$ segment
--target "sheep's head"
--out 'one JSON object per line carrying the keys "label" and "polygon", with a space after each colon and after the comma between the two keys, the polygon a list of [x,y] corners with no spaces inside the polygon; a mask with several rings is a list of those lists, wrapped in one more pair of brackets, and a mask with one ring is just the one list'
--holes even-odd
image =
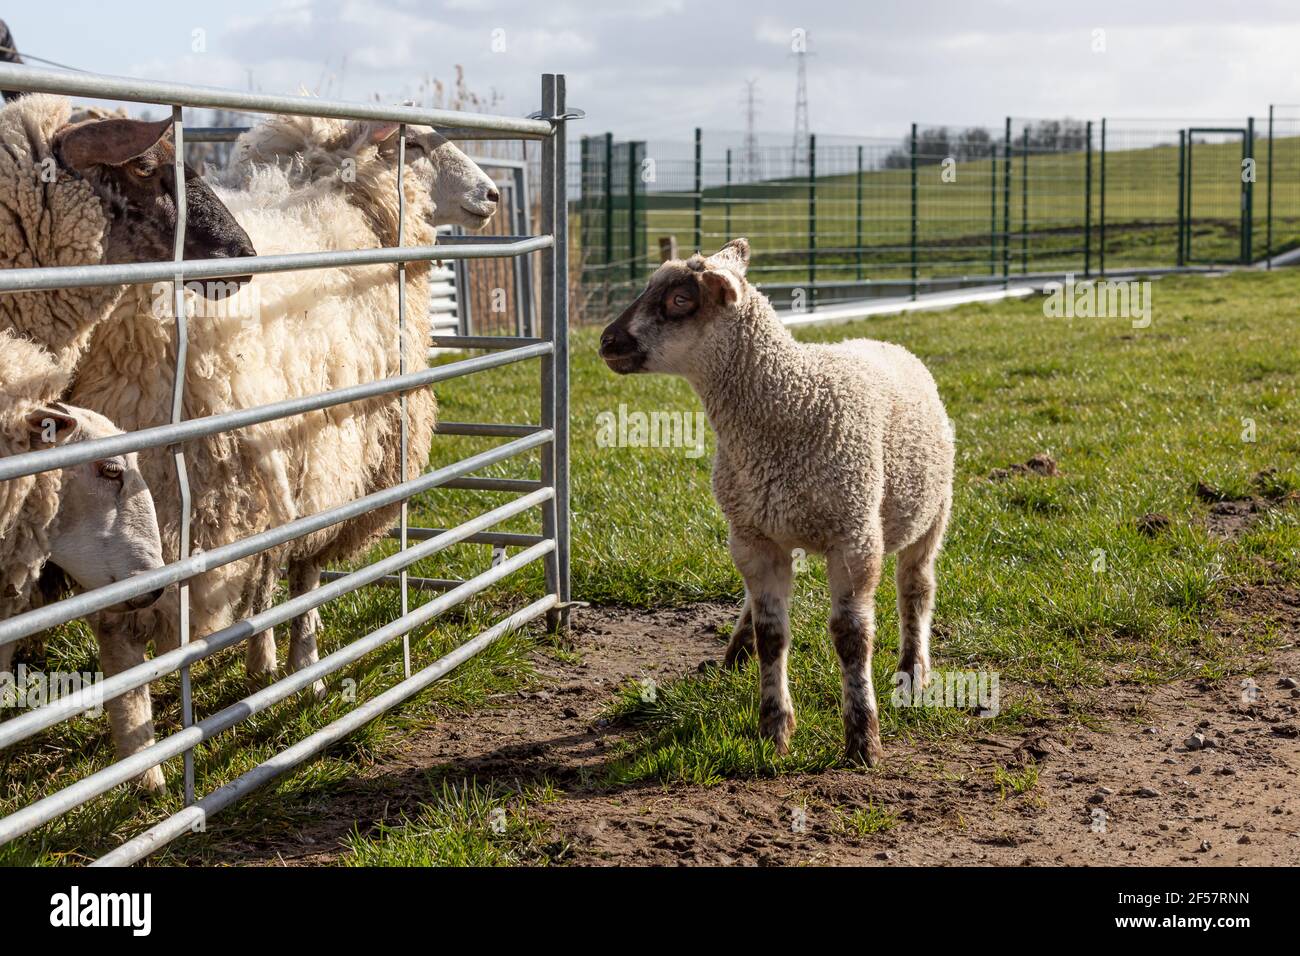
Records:
{"label": "sheep's head", "polygon": [[745,275],[749,260],[749,244],[744,238],[733,240],[707,259],[698,253],[687,260],[671,260],[663,264],[650,279],[643,293],[601,334],[600,355],[611,369],[621,375],[645,371],[688,375],[717,323],[730,320],[748,287]]}
{"label": "sheep's head", "polygon": [[[57,516],[49,532],[50,560],[86,591],[163,566],[162,550],[153,499],[139,469],[136,453],[97,460],[63,469],[60,485]],[[119,434],[119,430],[105,417],[86,409],[56,403],[31,409],[25,417],[33,449]],[[153,604],[163,592],[159,590],[139,596],[113,610],[137,610]]]}
{"label": "sheep's head", "polygon": [[[63,165],[88,181],[103,204],[109,225],[105,261],[112,263],[163,261],[172,259],[176,224],[174,145],[167,137],[172,121],[148,122],[124,118],[94,119],[67,125],[54,136],[54,151]],[[250,239],[196,171],[187,165],[185,169],[185,190],[187,211],[184,253],[186,259],[234,258],[255,255]],[[203,284],[211,298],[228,293],[230,279]],[[249,275],[234,277],[239,284],[249,281]]]}
{"label": "sheep's head", "polygon": [[[432,225],[458,225],[471,229],[480,229],[488,223],[497,211],[500,195],[495,183],[471,158],[444,137],[427,127],[408,127],[406,142],[406,174],[414,178],[433,200]],[[378,144],[379,154],[386,162],[396,164],[399,145],[398,124],[386,123],[364,124],[370,141]]]}

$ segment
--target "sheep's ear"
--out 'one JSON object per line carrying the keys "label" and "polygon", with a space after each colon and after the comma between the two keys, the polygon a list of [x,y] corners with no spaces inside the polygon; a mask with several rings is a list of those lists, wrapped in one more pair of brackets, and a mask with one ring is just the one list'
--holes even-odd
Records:
{"label": "sheep's ear", "polygon": [[169,119],[153,122],[119,118],[86,122],[67,128],[58,138],[59,151],[65,163],[74,170],[82,171],[96,165],[119,166],[145,153],[160,141],[171,128],[173,122]]}
{"label": "sheep's ear", "polygon": [[56,403],[48,406],[43,405],[31,410],[25,417],[27,427],[30,433],[36,437],[34,443],[38,442],[50,445],[62,444],[74,435],[80,427],[77,419],[63,406]]}
{"label": "sheep's ear", "polygon": [[746,274],[750,256],[750,247],[746,238],[738,238],[732,240],[706,261],[711,268],[720,269],[730,269],[742,277]]}
{"label": "sheep's ear", "polygon": [[366,137],[367,143],[371,145],[379,145],[392,138],[399,131],[401,124],[396,122],[376,121],[367,124]]}
{"label": "sheep's ear", "polygon": [[733,305],[740,297],[740,280],[728,269],[706,270],[701,275],[701,280],[705,287],[716,301],[725,306]]}

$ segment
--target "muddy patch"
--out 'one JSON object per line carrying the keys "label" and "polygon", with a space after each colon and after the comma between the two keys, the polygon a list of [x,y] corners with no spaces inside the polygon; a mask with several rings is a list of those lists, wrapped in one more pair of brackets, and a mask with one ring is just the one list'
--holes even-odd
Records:
{"label": "muddy patch", "polygon": [[1250,676],[1152,686],[1118,682],[1092,692],[1086,725],[1060,717],[1021,733],[936,743],[890,739],[882,767],[729,781],[710,787],[652,783],[613,788],[604,784],[610,752],[629,729],[602,720],[613,697],[628,682],[674,680],[723,652],[719,628],[732,622],[736,608],[715,603],[652,611],[588,608],[574,621],[574,656],[539,656],[540,683],[533,690],[501,697],[484,710],[450,718],[404,742],[400,753],[320,798],[311,823],[296,832],[217,846],[218,863],[328,864],[339,858],[346,835],[416,815],[436,777],[471,777],[512,786],[549,779],[560,792],[559,799],[527,808],[558,846],[556,862],[587,865],[1024,864],[1251,865],[1300,863],[1300,700],[1294,687],[1300,674],[1300,593],[1290,586],[1272,585],[1231,591],[1218,631],[1246,638],[1266,625],[1283,636],[1282,646]]}
{"label": "muddy patch", "polygon": [[1046,453],[1040,453],[1033,456],[1025,462],[1012,464],[1004,468],[994,468],[987,477],[991,481],[1003,481],[1015,476],[1034,476],[1052,478],[1059,477],[1061,473],[1058,462],[1050,455]]}
{"label": "muddy patch", "polygon": [[1278,480],[1276,468],[1258,472],[1251,481],[1255,494],[1235,498],[1205,482],[1198,482],[1195,488],[1196,497],[1209,505],[1205,526],[1213,536],[1233,540],[1246,532],[1269,511],[1300,502],[1300,494],[1290,490]]}

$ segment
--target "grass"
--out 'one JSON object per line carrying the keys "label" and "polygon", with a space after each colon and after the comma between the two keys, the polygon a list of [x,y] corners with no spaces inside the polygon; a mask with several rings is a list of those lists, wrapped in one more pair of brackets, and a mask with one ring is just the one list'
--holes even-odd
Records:
{"label": "grass", "polygon": [[[1003,691],[999,716],[986,720],[970,710],[894,707],[888,693],[897,647],[892,576],[887,570],[878,597],[877,681],[886,746],[900,739],[952,740],[1044,719],[1058,703],[1087,720],[1086,698],[1114,681],[1156,682],[1237,672],[1279,638],[1268,626],[1230,640],[1211,626],[1229,584],[1278,578],[1300,585],[1300,510],[1279,508],[1234,541],[1208,535],[1198,480],[1234,495],[1249,493],[1264,469],[1272,494],[1300,489],[1300,397],[1295,376],[1300,350],[1295,310],[1300,274],[1280,273],[1164,278],[1152,286],[1152,325],[1138,330],[1122,319],[1047,319],[1038,300],[1006,302],[800,332],[809,341],[868,335],[903,343],[929,364],[947,401],[958,439],[954,518],[940,563],[935,648],[938,669],[998,672]],[[726,552],[726,526],[709,493],[710,432],[704,456],[688,458],[680,448],[605,447],[598,441],[602,411],[696,412],[700,406],[684,382],[659,376],[615,377],[595,358],[596,329],[575,332],[572,364],[573,592],[581,600],[641,607],[709,599],[739,601],[743,588]],[[799,721],[790,755],[778,758],[758,736],[755,672],[708,671],[654,688],[628,687],[611,708],[636,731],[608,767],[609,783],[700,783],[839,767],[841,744],[838,665],[824,633],[828,596],[823,563],[812,558],[796,578],[790,679]],[[158,862],[201,862],[215,843],[291,830],[340,782],[400,747],[409,733],[436,732],[437,718],[530,682],[532,654],[559,652],[535,632],[510,636],[401,708],[212,821],[210,834],[187,837],[157,857]],[[431,787],[428,810],[403,824],[353,838],[345,862],[537,862],[558,857],[526,814],[534,795],[486,784]],[[177,796],[153,805],[122,788],[0,850],[0,863],[84,862],[180,806]],[[106,764],[111,756],[105,720],[78,719],[1,758],[0,812],[9,812]],[[200,792],[215,787],[354,706],[338,681],[324,702],[286,701],[198,749]],[[489,380],[459,379],[437,387],[443,419],[465,421],[535,421],[536,366],[503,368]],[[412,640],[416,668],[483,627],[494,609],[541,593],[540,568],[510,577],[460,618],[447,619]],[[392,618],[395,594],[374,588],[329,605],[322,645],[327,652]],[[243,696],[242,662],[228,654],[195,669],[196,711],[203,717]],[[500,494],[438,490],[416,501],[412,523],[447,527],[508,498]],[[48,668],[93,671],[94,643],[79,625],[48,639]],[[392,683],[402,668],[395,644],[350,669],[357,701]],[[488,566],[487,548],[467,544],[429,561],[417,571],[438,577],[470,575]],[[1060,462],[1062,477],[987,481],[989,471],[1046,451]],[[481,438],[438,438],[431,464],[442,465],[493,443]],[[164,727],[178,724],[175,677],[155,683]],[[1170,516],[1170,527],[1152,538],[1137,531],[1136,521],[1150,511]],[[507,833],[483,834],[480,822],[498,806],[506,809]],[[509,462],[489,472],[518,478],[536,473],[536,462]],[[509,528],[537,532],[536,518],[520,516]]]}

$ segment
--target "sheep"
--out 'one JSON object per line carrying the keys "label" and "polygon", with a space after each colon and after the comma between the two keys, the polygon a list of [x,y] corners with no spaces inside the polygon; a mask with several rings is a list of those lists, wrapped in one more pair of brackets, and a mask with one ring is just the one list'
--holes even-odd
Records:
{"label": "sheep", "polygon": [[[0,269],[166,260],[172,259],[175,225],[173,146],[166,138],[171,121],[151,122],[120,118],[69,123],[70,105],[64,96],[26,95],[0,109],[0,231]],[[114,285],[0,295],[0,329],[10,329],[48,348],[59,368],[70,373],[83,353],[95,326],[108,318],[127,286]],[[185,247],[186,257],[236,257],[254,254],[247,236],[199,177],[187,168],[186,189],[188,212]],[[225,293],[227,283],[204,284],[204,294]]]}
{"label": "sheep", "polygon": [[[161,545],[152,498],[141,476],[136,455],[128,454],[0,483],[0,621],[29,609],[39,576],[48,562],[53,562],[84,590],[96,588],[162,566]],[[67,376],[44,348],[6,331],[0,331],[0,457],[23,453],[51,444],[66,444],[120,433],[109,420],[91,411],[61,404],[54,399],[66,386]],[[0,673],[10,674],[15,643],[0,645]],[[128,601],[131,609],[146,608],[162,595],[161,588]]]}
{"label": "sheep", "polygon": [[847,760],[873,765],[883,757],[872,673],[875,592],[885,556],[896,552],[900,645],[899,674],[908,674],[918,689],[930,680],[929,635],[935,591],[934,566],[951,509],[954,445],[950,423],[932,376],[918,359],[898,345],[863,339],[828,345],[799,344],[779,321],[765,296],[747,282],[748,241],[736,238],[712,256],[668,261],[657,270],[640,296],[601,333],[600,355],[615,373],[661,372],[683,376],[698,394],[717,437],[712,489],[729,525],[729,550],[745,582],[746,600],[726,652],[725,663],[734,667],[757,649],[760,667],[760,733],[785,754],[795,727],[786,670],[789,641],[788,609],[794,549],[825,555],[832,602],[828,629],[840,661]]}
{"label": "sheep", "polygon": [[[191,363],[186,384],[186,415],[194,417],[324,392],[397,374],[399,367],[396,265],[260,275],[241,293],[226,301],[225,315],[197,315],[190,324]],[[437,408],[428,388],[407,393],[408,463],[404,475],[399,466],[400,402],[393,394],[188,443],[187,458],[194,503],[191,541],[206,550],[416,477],[428,460]],[[216,190],[263,253],[366,248],[397,245],[396,124],[279,116],[241,136],[223,185]],[[137,286],[95,336],[90,354],[77,371],[71,398],[134,429],[167,420],[174,353],[168,296]],[[191,582],[191,623],[197,637],[271,606],[280,567],[289,565],[290,589],[296,596],[318,586],[324,564],[363,555],[391,526],[398,510],[395,505],[329,528],[270,551],[206,573]],[[431,131],[415,128],[408,134],[403,241],[409,245],[433,245],[436,225],[447,221],[478,228],[493,214],[499,197],[491,180],[455,147]],[[121,660],[142,663],[149,639],[158,653],[177,645],[177,617],[169,602],[142,614],[101,614],[94,623],[101,644],[121,649]],[[407,322],[400,353],[409,372],[425,367],[430,330],[427,308],[427,261],[407,264]],[[116,700],[115,742],[124,757],[152,743],[153,728],[147,687]],[[312,611],[291,623],[289,667],[295,671],[315,661],[319,614]],[[245,654],[249,680],[263,679],[277,669],[273,633],[251,636]],[[175,477],[170,457],[160,450],[141,455],[144,472],[161,497],[175,493]],[[174,516],[163,513],[164,553],[177,556],[179,527]],[[139,781],[148,790],[163,790],[162,772],[155,766]]]}

